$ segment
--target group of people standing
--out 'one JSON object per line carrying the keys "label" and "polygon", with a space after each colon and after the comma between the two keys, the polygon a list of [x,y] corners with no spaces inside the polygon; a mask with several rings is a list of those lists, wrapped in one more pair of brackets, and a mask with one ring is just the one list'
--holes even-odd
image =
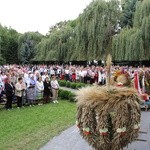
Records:
{"label": "group of people standing", "polygon": [[[17,98],[17,106],[18,108],[22,107],[26,103],[30,105],[31,106],[35,104],[36,103],[41,104],[49,102],[51,97],[53,103],[58,103],[57,99],[59,86],[57,79],[64,80],[71,82],[82,82],[86,83],[103,85],[106,83],[107,69],[106,67],[100,66],[92,66],[86,65],[88,66],[76,65],[54,65],[50,64],[52,65],[23,65],[25,66],[19,65],[8,65],[0,66],[0,98],[4,92],[6,95],[7,99],[6,108],[9,109],[12,107],[12,100],[15,98],[13,97]],[[113,76],[118,70],[122,70],[122,71],[127,73],[129,78],[132,80],[134,77],[135,72],[137,71],[139,75],[139,84],[144,85],[143,88],[143,92],[148,94],[149,96],[150,92],[150,67],[140,67],[118,66],[112,66],[111,71],[111,76]]]}
{"label": "group of people standing", "polygon": [[[3,87],[3,91],[2,89],[1,94],[5,94],[6,96],[7,101],[6,102],[6,109],[11,109],[13,100],[16,98],[17,102],[17,108],[21,108],[23,106],[27,104],[30,106],[32,106],[35,104],[41,105],[49,102],[58,103],[57,99],[58,97],[59,84],[57,80],[55,75],[51,75],[51,80],[47,73],[43,74],[44,75],[36,74],[32,74],[30,71],[27,75],[29,76],[25,76],[25,74],[19,74],[19,76],[12,76],[12,74],[7,74],[3,81],[2,80],[4,86]],[[16,83],[14,83],[14,78],[16,78]],[[42,79],[43,77],[43,81]]]}

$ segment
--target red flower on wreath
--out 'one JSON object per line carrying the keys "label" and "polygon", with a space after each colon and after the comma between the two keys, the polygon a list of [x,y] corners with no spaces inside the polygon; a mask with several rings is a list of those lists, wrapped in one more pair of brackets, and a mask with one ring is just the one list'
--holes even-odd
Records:
{"label": "red flower on wreath", "polygon": [[106,128],[101,129],[99,130],[100,134],[100,135],[104,136],[107,136],[108,134],[108,129]]}
{"label": "red flower on wreath", "polygon": [[86,136],[90,135],[90,130],[87,126],[87,128],[83,128],[83,132],[85,136],[86,134]]}

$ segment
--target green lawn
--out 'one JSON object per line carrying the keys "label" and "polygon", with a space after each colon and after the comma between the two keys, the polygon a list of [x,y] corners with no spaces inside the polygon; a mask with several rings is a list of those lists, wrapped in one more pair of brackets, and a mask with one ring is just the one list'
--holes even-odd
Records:
{"label": "green lawn", "polygon": [[16,108],[10,111],[4,110],[0,110],[0,150],[36,150],[38,149],[48,142],[50,139],[75,123],[75,114],[76,108],[75,103],[73,103],[66,101],[60,101],[60,103],[58,104],[50,104],[39,106],[29,107],[20,109],[16,109]]}

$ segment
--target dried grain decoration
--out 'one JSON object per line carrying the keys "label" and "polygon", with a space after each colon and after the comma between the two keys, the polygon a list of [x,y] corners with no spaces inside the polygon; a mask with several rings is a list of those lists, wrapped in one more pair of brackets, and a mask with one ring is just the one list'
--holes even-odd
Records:
{"label": "dried grain decoration", "polygon": [[138,96],[136,91],[132,88],[122,87],[124,88],[114,87],[110,87],[109,92],[106,86],[102,87],[92,86],[94,87],[89,87],[83,88],[76,92],[77,106],[77,126],[79,127],[80,133],[87,142],[96,150],[119,150],[126,146],[134,140],[138,135],[140,119],[141,115],[140,110],[140,100]]}

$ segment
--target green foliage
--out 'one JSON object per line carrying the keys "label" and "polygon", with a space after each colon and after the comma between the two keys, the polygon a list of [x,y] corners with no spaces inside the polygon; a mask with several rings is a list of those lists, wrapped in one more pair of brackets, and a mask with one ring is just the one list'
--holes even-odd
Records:
{"label": "green foliage", "polygon": [[73,102],[75,101],[75,94],[73,92],[66,90],[60,89],[58,93],[58,96],[62,99],[64,100],[65,99],[70,101]]}
{"label": "green foliage", "polygon": [[120,20],[120,24],[122,28],[128,26],[129,27],[133,27],[133,20],[136,7],[136,3],[140,0],[127,0],[123,2],[122,5],[122,10],[123,8],[122,13],[122,15]]}
{"label": "green foliage", "polygon": [[19,35],[14,29],[10,28],[4,27],[0,25],[0,64],[9,63],[7,64],[17,63],[18,61],[17,52],[18,54],[18,45],[17,40]]}
{"label": "green foliage", "polygon": [[69,100],[69,101],[74,102],[75,102],[75,94],[71,92],[70,92],[68,96]]}
{"label": "green foliage", "polygon": [[96,59],[100,60],[104,57],[106,53],[110,52],[112,36],[114,35],[115,27],[119,18],[120,14],[119,4],[118,0],[114,0],[107,2],[103,0],[99,1],[100,0],[96,0],[91,3],[77,19],[72,21],[66,21],[58,23],[54,26],[50,28],[49,35],[46,36],[48,37],[43,38],[41,42],[37,45],[37,52],[36,56],[34,60],[40,60],[38,61],[49,60],[69,61],[78,60],[89,60]]}
{"label": "green foliage", "polygon": [[76,89],[77,89],[87,86],[89,84],[81,83],[76,83]]}
{"label": "green foliage", "polygon": [[[37,32],[29,32],[22,34],[17,33],[14,29],[4,27],[0,25],[0,64],[9,63],[29,63],[34,60],[35,61],[62,61],[66,62],[71,61],[87,61],[96,59],[97,60],[104,60],[107,54],[111,53],[114,61],[121,61],[146,60],[150,60],[150,0],[121,0],[122,11],[120,5],[120,0],[113,0],[109,1],[101,0],[93,0],[90,5],[85,8],[82,14],[78,15],[80,16],[74,20],[62,21],[51,27],[50,26],[49,33],[45,36],[43,36]],[[117,34],[115,33],[119,22],[122,28],[120,33]]]}
{"label": "green foliage", "polygon": [[59,85],[63,87],[67,85],[65,84],[68,83],[64,80],[59,80]]}
{"label": "green foliage", "polygon": [[61,89],[59,93],[58,94],[58,98],[59,96],[62,100],[63,99],[69,100],[69,97],[70,91],[64,90]]}
{"label": "green foliage", "polygon": [[149,0],[145,0],[141,2],[137,2],[137,5],[134,18],[133,27],[134,28],[124,28],[119,35],[115,36],[113,39],[112,44],[112,48],[113,60],[122,61],[122,60],[131,61],[136,61],[141,60],[139,61],[146,60],[150,60],[150,2]]}
{"label": "green foliage", "polygon": [[80,83],[76,83],[76,89],[78,89],[82,87],[82,84]]}
{"label": "green foliage", "polygon": [[66,81],[66,87],[70,88],[71,84],[72,83],[68,81],[67,83]]}
{"label": "green foliage", "polygon": [[76,89],[76,83],[71,83],[70,87],[73,89]]}
{"label": "green foliage", "polygon": [[42,35],[37,32],[28,32],[24,34],[19,36],[18,41],[19,46],[18,49],[18,56],[19,60],[23,63],[28,63],[33,59],[35,55],[37,50],[36,48],[37,44],[41,41],[42,37]]}
{"label": "green foliage", "polygon": [[63,87],[65,87],[66,85],[67,88],[78,89],[82,87],[84,87],[88,85],[89,84],[82,83],[78,82],[80,83],[66,81],[64,80],[59,80],[59,85]]}

